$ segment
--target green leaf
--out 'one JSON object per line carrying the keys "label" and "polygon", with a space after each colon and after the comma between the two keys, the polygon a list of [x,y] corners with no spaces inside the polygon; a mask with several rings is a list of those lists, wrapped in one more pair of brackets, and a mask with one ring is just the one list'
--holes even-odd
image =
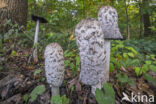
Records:
{"label": "green leaf", "polygon": [[134,81],[131,79],[129,79],[128,83],[130,86],[134,86]]}
{"label": "green leaf", "polygon": [[61,98],[63,103],[61,104],[69,104],[69,99],[65,96],[67,95],[63,95]]}
{"label": "green leaf", "polygon": [[70,57],[74,56],[74,54],[71,50],[70,52],[66,51],[64,53],[64,57]]}
{"label": "green leaf", "polygon": [[37,69],[34,73],[34,76],[36,76],[36,75],[41,73],[43,71],[41,69]]}
{"label": "green leaf", "polygon": [[61,95],[56,95],[56,97],[53,97],[52,95],[51,100],[51,104],[62,104],[62,100],[60,96]]}
{"label": "green leaf", "polygon": [[40,85],[36,87],[35,87],[31,93],[30,95],[31,99],[30,97],[30,102],[32,102],[36,100],[38,96],[38,95],[42,95],[45,91],[45,86],[44,85]]}
{"label": "green leaf", "polygon": [[134,54],[132,53],[128,53],[129,56],[133,58],[134,58]]}
{"label": "green leaf", "polygon": [[0,66],[0,70],[3,70],[3,68],[4,67]]}
{"label": "green leaf", "polygon": [[132,64],[135,68],[136,67],[140,65],[140,60],[136,59],[135,59],[131,61],[131,66]]}
{"label": "green leaf", "polygon": [[152,71],[155,72],[156,72],[156,66],[152,65],[149,66]]}
{"label": "green leaf", "polygon": [[145,74],[149,69],[148,64],[144,64],[142,67],[142,70]]}
{"label": "green leaf", "polygon": [[[104,101],[104,96],[103,92],[99,89],[96,89],[95,96],[98,103],[98,104],[102,104],[106,101]],[[108,103],[107,102],[107,104],[108,104]]]}
{"label": "green leaf", "polygon": [[141,73],[142,74],[140,67],[135,67],[135,71],[138,77]]}
{"label": "green leaf", "polygon": [[128,54],[127,53],[123,53],[123,57],[127,59],[128,58]]}
{"label": "green leaf", "polygon": [[104,85],[104,89],[105,93],[104,94],[102,90],[101,92],[101,90],[97,88],[95,94],[96,99],[98,103],[99,104],[115,104],[115,94],[114,90],[110,84],[106,83]]}
{"label": "green leaf", "polygon": [[117,69],[121,69],[119,68],[121,67],[119,62],[117,61],[116,60],[114,57],[111,57],[110,60],[110,62],[114,64],[117,68]]}
{"label": "green leaf", "polygon": [[127,49],[131,51],[136,55],[139,53],[132,47],[126,47]]}
{"label": "green leaf", "polygon": [[156,87],[156,78],[154,78],[150,75],[146,73],[144,76],[144,77],[148,82],[153,83]]}
{"label": "green leaf", "polygon": [[17,53],[17,52],[13,50],[11,53],[11,56],[15,56]]}
{"label": "green leaf", "polygon": [[75,69],[75,65],[72,63],[71,62],[70,67],[73,71]]}
{"label": "green leaf", "polygon": [[127,83],[128,82],[128,78],[127,74],[122,75],[121,73],[118,73],[116,76],[121,83]]}
{"label": "green leaf", "polygon": [[114,63],[110,63],[110,72],[113,72],[115,69],[114,65],[112,64]]}
{"label": "green leaf", "polygon": [[29,96],[27,92],[24,96],[24,101],[27,102],[29,98]]}
{"label": "green leaf", "polygon": [[52,95],[51,99],[51,103],[54,104],[69,104],[69,99],[65,96],[67,95],[63,95],[61,98],[60,95],[56,95],[56,97],[53,97]]}
{"label": "green leaf", "polygon": [[145,61],[146,64],[151,65],[151,61]]}
{"label": "green leaf", "polygon": [[70,63],[70,61],[69,60],[65,60],[64,64],[65,62],[65,67],[67,67]]}
{"label": "green leaf", "polygon": [[76,56],[76,66],[79,66],[80,64],[80,57],[78,56]]}

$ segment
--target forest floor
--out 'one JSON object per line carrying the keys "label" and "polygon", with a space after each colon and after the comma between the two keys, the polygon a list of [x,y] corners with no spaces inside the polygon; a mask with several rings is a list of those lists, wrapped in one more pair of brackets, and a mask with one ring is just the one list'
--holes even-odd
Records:
{"label": "forest floor", "polygon": [[[8,48],[10,47],[6,47],[5,56],[6,57],[0,57],[0,63],[2,67],[0,71],[0,104],[49,104],[50,102],[50,88],[46,81],[44,69],[44,60],[43,56],[42,56],[37,64],[33,63],[30,63],[33,61],[30,58],[32,52],[31,50],[33,49],[26,49],[16,48],[16,53],[14,53]],[[114,76],[118,73],[116,69],[113,73],[110,73],[110,79],[109,84],[110,82],[113,86],[115,92],[116,104],[133,104],[127,101],[120,101],[123,97],[123,92],[127,94],[130,98],[132,91],[136,94],[139,92],[148,96],[153,95],[156,97],[156,86],[155,86],[151,83],[149,83],[145,80],[143,76],[136,77],[136,75],[134,71],[133,72],[131,68],[125,70],[123,66],[121,69],[123,75],[125,72],[128,76],[128,77],[132,79],[134,83],[132,87],[130,85],[126,83],[122,84],[118,82],[117,78]],[[73,77],[72,72],[68,69],[66,69],[65,74],[65,78],[64,82],[60,88],[60,94],[63,95],[65,94],[70,100],[70,104],[97,104],[95,97],[91,94],[91,90],[90,86],[83,85],[78,79],[78,73],[77,76]],[[25,94],[30,94],[32,91],[37,85],[44,85],[46,86],[46,90],[43,95],[38,96],[36,100],[32,103],[29,101],[25,102],[24,98]],[[41,73],[35,74],[34,74],[37,69],[41,69]],[[148,73],[155,77],[156,77],[156,73],[154,73],[149,71]],[[135,104],[151,104],[146,102],[144,103],[132,103]]]}

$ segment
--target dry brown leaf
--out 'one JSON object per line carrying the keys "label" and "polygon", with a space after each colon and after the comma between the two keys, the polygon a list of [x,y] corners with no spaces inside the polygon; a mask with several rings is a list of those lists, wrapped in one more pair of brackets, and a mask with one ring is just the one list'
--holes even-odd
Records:
{"label": "dry brown leaf", "polygon": [[75,86],[76,87],[76,91],[81,91],[81,85],[79,80],[77,80],[77,82]]}
{"label": "dry brown leaf", "polygon": [[68,88],[69,86],[69,90],[74,84],[75,86],[78,80],[78,76],[76,77],[72,80],[67,83],[69,83]]}
{"label": "dry brown leaf", "polygon": [[0,9],[8,6],[6,3],[2,2],[0,2]]}
{"label": "dry brown leaf", "polygon": [[122,66],[121,65],[121,70],[125,72],[127,72],[127,70]]}
{"label": "dry brown leaf", "polygon": [[25,69],[30,70],[34,70],[34,66],[29,66]]}
{"label": "dry brown leaf", "polygon": [[87,94],[86,94],[83,101],[83,104],[88,104],[86,103],[87,99]]}
{"label": "dry brown leaf", "polygon": [[68,69],[66,69],[65,72],[65,79],[68,78],[70,78],[72,76],[72,72]]}
{"label": "dry brown leaf", "polygon": [[116,88],[117,94],[120,96],[118,97],[122,97],[122,94],[120,92],[120,88],[118,87],[121,87],[117,84],[115,85],[114,86],[115,90]]}

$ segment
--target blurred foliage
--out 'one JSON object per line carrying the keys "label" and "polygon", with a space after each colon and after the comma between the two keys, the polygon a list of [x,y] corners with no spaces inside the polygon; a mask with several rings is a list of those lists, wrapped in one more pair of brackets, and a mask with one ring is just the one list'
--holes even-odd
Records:
{"label": "blurred foliage", "polygon": [[31,93],[30,95],[31,99],[30,97],[30,102],[34,102],[40,94],[41,96],[45,91],[46,90],[44,85],[38,85],[40,86],[35,87]]}
{"label": "blurred foliage", "polygon": [[[127,22],[126,19],[126,15],[125,11],[124,0],[109,0],[111,1],[105,0],[40,0],[36,1],[32,0],[29,0],[29,16],[28,23],[32,23],[27,25],[27,29],[30,29],[34,27],[35,23],[29,22],[31,21],[30,16],[31,14],[35,14],[43,17],[47,19],[48,20],[48,24],[42,24],[44,29],[45,26],[45,28],[47,33],[53,32],[58,33],[68,34],[72,35],[72,33],[74,30],[75,25],[81,20],[85,18],[90,17],[97,18],[97,13],[101,6],[108,5],[115,7],[117,9],[119,17],[119,27],[121,31],[121,33],[125,36],[127,36],[126,29]],[[139,38],[140,26],[140,22],[139,7],[141,2],[137,0],[126,0],[128,8],[129,22],[130,27],[130,31],[131,37],[135,38]],[[153,6],[149,6],[146,4],[144,4],[142,9],[143,13],[148,13],[150,16],[151,26],[153,34],[156,32],[155,29],[156,24],[155,23],[155,14],[156,16],[155,9],[156,11],[154,4]],[[149,1],[149,3],[152,3],[152,1]]]}
{"label": "blurred foliage", "polygon": [[52,95],[51,100],[51,104],[69,104],[69,99],[65,96],[67,95],[64,95],[60,97],[60,95],[55,96],[57,97],[53,97]]}
{"label": "blurred foliage", "polygon": [[129,68],[133,69],[136,73],[137,76],[141,75],[145,73],[150,69],[150,70],[155,71],[156,63],[156,54],[155,56],[156,50],[156,42],[153,40],[141,39],[139,40],[134,40],[116,41],[112,41],[111,55],[110,66],[110,70],[111,72],[115,70],[116,69],[120,70],[120,69],[122,65],[125,69]]}
{"label": "blurred foliage", "polygon": [[95,94],[96,99],[98,103],[99,104],[115,104],[115,93],[113,88],[110,84],[106,83],[104,85],[104,92],[101,90],[97,88]]}

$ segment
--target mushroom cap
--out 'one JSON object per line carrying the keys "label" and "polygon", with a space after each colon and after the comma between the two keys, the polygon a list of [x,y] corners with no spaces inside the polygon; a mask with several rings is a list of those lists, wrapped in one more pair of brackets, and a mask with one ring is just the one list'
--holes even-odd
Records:
{"label": "mushroom cap", "polygon": [[79,51],[80,51],[81,69],[80,76],[79,78],[81,82],[87,85],[95,85],[102,81],[103,80],[103,76],[105,72],[104,67],[105,60],[104,45],[104,35],[102,31],[101,27],[99,23],[96,19],[90,18],[88,18],[83,20],[78,23],[75,29],[76,42],[78,46]]}
{"label": "mushroom cap", "polygon": [[32,20],[36,22],[38,20],[42,23],[48,23],[48,21],[42,17],[37,16],[35,15],[31,15]]}
{"label": "mushroom cap", "polygon": [[57,87],[61,86],[62,83],[64,78],[64,70],[65,72],[64,66],[64,62],[63,51],[60,45],[56,43],[52,43],[48,45],[47,46],[45,50],[44,56],[45,60],[45,69],[47,81],[50,85],[55,86],[59,86]]}
{"label": "mushroom cap", "polygon": [[124,39],[123,38],[123,36],[122,36],[118,27],[118,15],[116,9],[110,6],[103,6],[105,7],[101,7],[98,13],[98,20],[101,25],[104,35],[104,38],[110,40]]}

